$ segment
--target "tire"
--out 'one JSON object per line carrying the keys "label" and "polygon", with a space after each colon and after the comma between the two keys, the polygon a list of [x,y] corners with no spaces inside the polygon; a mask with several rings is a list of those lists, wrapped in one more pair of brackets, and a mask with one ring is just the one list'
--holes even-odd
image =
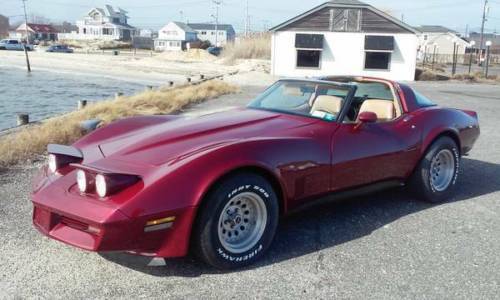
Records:
{"label": "tire", "polygon": [[460,165],[460,152],[457,145],[454,140],[448,137],[440,137],[430,146],[425,155],[417,167],[410,181],[410,186],[414,193],[422,200],[432,203],[442,203],[451,197],[456,186]]}
{"label": "tire", "polygon": [[240,173],[224,180],[209,193],[200,207],[193,233],[193,246],[194,254],[203,261],[216,268],[226,270],[241,268],[254,263],[264,254],[273,241],[279,218],[279,206],[277,196],[270,183],[264,178],[258,175],[250,173]]}

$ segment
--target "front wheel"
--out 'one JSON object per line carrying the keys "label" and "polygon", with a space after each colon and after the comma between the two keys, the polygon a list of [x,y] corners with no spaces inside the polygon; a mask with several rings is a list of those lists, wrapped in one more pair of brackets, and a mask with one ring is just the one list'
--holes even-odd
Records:
{"label": "front wheel", "polygon": [[423,200],[433,203],[439,203],[448,199],[451,195],[455,187],[459,171],[460,163],[460,153],[457,145],[454,140],[448,137],[441,137],[432,144],[416,169],[411,179],[410,185],[414,192]]}
{"label": "front wheel", "polygon": [[266,179],[258,175],[250,173],[241,173],[222,182],[208,195],[200,209],[196,225],[193,232],[193,238],[195,254],[208,264],[220,269],[236,269],[253,263],[261,257],[270,245],[274,237],[278,223],[279,213],[278,199],[272,187]]}

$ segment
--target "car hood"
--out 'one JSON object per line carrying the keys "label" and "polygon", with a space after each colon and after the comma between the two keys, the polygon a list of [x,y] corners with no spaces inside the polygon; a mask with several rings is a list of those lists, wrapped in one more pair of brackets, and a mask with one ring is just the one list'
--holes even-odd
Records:
{"label": "car hood", "polygon": [[255,137],[278,136],[282,133],[286,133],[289,129],[304,126],[317,121],[313,119],[260,110],[248,109],[239,109],[193,118],[180,118],[175,120],[138,129],[108,139],[99,144],[101,151],[105,157],[117,160],[124,160],[152,165],[160,165],[187,157],[193,154],[198,153],[238,141]]}

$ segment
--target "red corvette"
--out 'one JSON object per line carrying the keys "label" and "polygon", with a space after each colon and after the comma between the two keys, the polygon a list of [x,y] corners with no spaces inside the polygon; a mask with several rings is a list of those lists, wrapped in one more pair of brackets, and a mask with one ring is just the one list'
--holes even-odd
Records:
{"label": "red corvette", "polygon": [[461,156],[470,151],[479,135],[478,117],[475,112],[439,107],[404,84],[373,78],[358,78],[326,77],[316,80],[282,80],[273,85],[245,108],[191,119],[174,116],[145,116],[125,119],[94,131],[71,146],[48,145],[49,163],[41,171],[34,184],[33,199],[33,222],[35,227],[46,236],[83,249],[102,252],[121,251],[155,257],[182,257],[190,250],[208,264],[223,269],[238,268],[253,262],[263,255],[272,242],[280,216],[315,201],[358,192],[368,192],[376,189],[407,185],[424,201],[442,202],[452,193],[458,174]]}

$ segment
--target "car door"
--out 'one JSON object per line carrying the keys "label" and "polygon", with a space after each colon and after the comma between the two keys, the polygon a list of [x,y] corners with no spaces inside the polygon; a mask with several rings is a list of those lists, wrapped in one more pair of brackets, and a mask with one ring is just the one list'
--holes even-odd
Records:
{"label": "car door", "polygon": [[380,123],[366,123],[362,124],[342,123],[334,134],[332,142],[332,191],[356,187],[387,180],[404,178],[410,174],[419,158],[419,150],[421,142],[421,129],[413,121],[413,115],[403,115],[392,121]]}

